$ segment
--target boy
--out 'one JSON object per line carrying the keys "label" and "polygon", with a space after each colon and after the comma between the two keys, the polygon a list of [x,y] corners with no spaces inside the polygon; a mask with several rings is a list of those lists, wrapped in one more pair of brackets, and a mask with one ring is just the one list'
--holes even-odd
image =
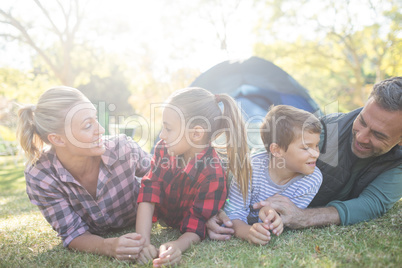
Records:
{"label": "boy", "polygon": [[[232,181],[226,205],[224,210],[232,221],[236,236],[255,244],[267,244],[270,239],[270,230],[278,236],[283,230],[283,225],[277,223],[281,220],[277,213],[267,206],[259,211],[251,209],[253,204],[266,199],[272,195],[279,194],[286,196],[300,208],[306,208],[319,190],[322,180],[322,174],[316,166],[316,161],[319,155],[319,145],[321,125],[318,119],[310,113],[287,105],[279,105],[274,107],[269,111],[264,119],[260,129],[261,135],[265,150],[252,156],[251,162],[252,168],[252,181],[245,200],[236,180]],[[267,223],[274,220],[273,224]]]}

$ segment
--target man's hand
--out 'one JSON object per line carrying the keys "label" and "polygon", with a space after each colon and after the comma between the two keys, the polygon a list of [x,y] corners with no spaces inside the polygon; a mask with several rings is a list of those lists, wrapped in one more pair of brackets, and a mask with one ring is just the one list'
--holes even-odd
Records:
{"label": "man's hand", "polygon": [[[209,219],[206,224],[207,228],[208,236],[209,234],[210,239],[219,240],[229,240],[234,233],[233,224],[223,210],[220,210],[217,215],[214,216]],[[225,227],[221,226],[224,223]]]}
{"label": "man's hand", "polygon": [[283,231],[283,224],[282,219],[278,213],[272,208],[269,206],[265,206],[260,209],[259,213],[259,217],[264,224],[264,227],[272,231],[275,235],[279,236]]}
{"label": "man's hand", "polygon": [[292,229],[297,229],[307,227],[300,224],[302,219],[303,213],[303,209],[298,208],[289,198],[281,195],[275,194],[274,196],[270,197],[266,200],[253,204],[253,209],[259,209],[266,206],[270,206],[272,208],[278,213],[279,213],[282,219],[284,225]]}
{"label": "man's hand", "polygon": [[339,214],[336,208],[331,206],[319,208],[314,208],[300,209],[288,198],[277,194],[273,196],[266,199],[268,200],[263,201],[253,204],[254,209],[258,209],[268,205],[273,208],[276,212],[280,214],[284,225],[292,229],[298,229],[315,226],[325,226],[333,224],[339,225],[341,223]]}

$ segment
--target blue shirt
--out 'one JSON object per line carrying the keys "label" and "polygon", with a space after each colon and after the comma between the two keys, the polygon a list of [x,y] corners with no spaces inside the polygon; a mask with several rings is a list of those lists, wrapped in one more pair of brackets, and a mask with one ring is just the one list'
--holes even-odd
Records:
{"label": "blue shirt", "polygon": [[252,209],[252,204],[262,201],[275,194],[280,194],[287,197],[300,208],[306,208],[310,203],[320,188],[322,181],[322,175],[319,169],[316,167],[313,173],[309,175],[301,175],[294,178],[284,185],[277,185],[270,178],[268,170],[269,156],[265,150],[264,152],[258,153],[252,156],[251,163],[253,172],[251,186],[249,186],[246,203],[244,202],[243,197],[238,184],[235,179],[232,180],[227,201],[224,208],[225,212],[231,220],[238,219],[248,223],[248,218],[258,218],[258,211]]}

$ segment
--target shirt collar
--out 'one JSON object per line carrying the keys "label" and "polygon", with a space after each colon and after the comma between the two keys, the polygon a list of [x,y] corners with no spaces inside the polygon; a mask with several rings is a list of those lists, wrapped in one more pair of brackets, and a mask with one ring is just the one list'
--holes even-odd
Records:
{"label": "shirt collar", "polygon": [[184,169],[183,172],[187,174],[192,180],[196,178],[199,173],[198,171],[203,169],[210,164],[208,160],[214,156],[213,152],[213,148],[210,144],[209,146],[205,148],[202,152],[198,153],[197,153],[195,158],[191,159]]}
{"label": "shirt collar", "polygon": [[[59,160],[53,148],[51,148],[48,153],[49,157],[50,162],[51,161],[57,172],[60,176],[60,180],[66,182],[77,182],[67,169],[65,168]],[[115,148],[116,146],[116,141],[114,140],[108,140],[105,144],[106,149],[103,155],[101,155],[101,159],[105,167],[108,171],[110,174],[111,172],[111,166],[118,160],[118,156],[115,150],[111,150],[111,148]],[[114,144],[109,144],[112,143]]]}

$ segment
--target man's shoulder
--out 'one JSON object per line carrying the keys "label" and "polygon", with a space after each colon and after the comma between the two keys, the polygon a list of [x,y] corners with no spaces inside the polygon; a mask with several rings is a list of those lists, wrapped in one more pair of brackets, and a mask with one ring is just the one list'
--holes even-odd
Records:
{"label": "man's shoulder", "polygon": [[362,107],[359,108],[347,113],[333,113],[320,117],[320,120],[328,124],[329,123],[335,122],[338,121],[343,118],[349,118],[347,117],[355,118],[359,114],[362,109]]}

